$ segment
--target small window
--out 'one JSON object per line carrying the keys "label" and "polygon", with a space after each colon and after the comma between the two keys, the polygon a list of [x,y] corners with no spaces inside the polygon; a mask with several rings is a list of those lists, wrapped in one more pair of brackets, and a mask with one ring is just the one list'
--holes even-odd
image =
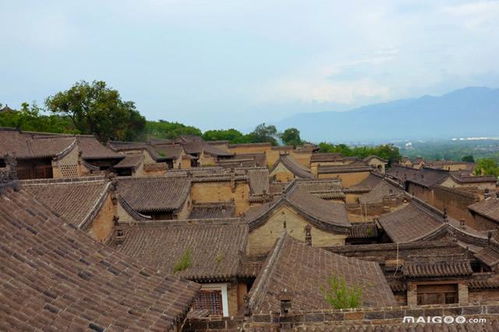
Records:
{"label": "small window", "polygon": [[198,310],[206,310],[212,315],[223,315],[222,292],[221,290],[200,290],[195,300],[193,305],[193,309]]}
{"label": "small window", "polygon": [[437,284],[433,285],[417,285],[417,305],[434,304],[445,304],[458,303],[458,284]]}

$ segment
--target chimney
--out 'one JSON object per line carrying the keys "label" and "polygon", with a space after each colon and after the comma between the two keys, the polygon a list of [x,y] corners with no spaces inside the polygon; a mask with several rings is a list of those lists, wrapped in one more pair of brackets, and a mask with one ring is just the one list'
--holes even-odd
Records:
{"label": "chimney", "polygon": [[114,225],[114,238],[115,242],[117,245],[121,245],[124,241],[125,235],[124,230],[122,226],[119,222],[119,217],[115,216],[113,217]]}
{"label": "chimney", "polygon": [[443,220],[446,224],[448,221],[447,209],[445,207],[443,210]]}
{"label": "chimney", "polygon": [[463,229],[465,229],[465,221],[466,220],[462,219],[460,221],[460,227]]}
{"label": "chimney", "polygon": [[283,289],[285,290],[281,291],[278,297],[280,301],[280,314],[283,315],[288,314],[291,308],[291,294],[286,290],[288,289]]}
{"label": "chimney", "polygon": [[487,233],[488,245],[490,245],[492,236],[492,231],[490,231]]}
{"label": "chimney", "polygon": [[307,246],[312,246],[312,242],[311,227],[309,224],[307,224],[304,229],[305,231],[305,242]]}

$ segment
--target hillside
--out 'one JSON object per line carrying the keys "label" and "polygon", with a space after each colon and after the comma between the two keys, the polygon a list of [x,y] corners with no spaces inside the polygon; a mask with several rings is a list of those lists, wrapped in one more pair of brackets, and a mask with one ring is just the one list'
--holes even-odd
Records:
{"label": "hillside", "polygon": [[399,100],[385,103],[369,105],[343,112],[335,112],[305,113],[295,115],[276,124],[280,128],[296,127],[300,130],[303,138],[316,142],[325,141],[358,142],[382,141],[402,139],[420,139],[483,136],[499,136],[499,89],[494,89],[479,87],[468,87],[440,96],[424,96],[420,98]]}

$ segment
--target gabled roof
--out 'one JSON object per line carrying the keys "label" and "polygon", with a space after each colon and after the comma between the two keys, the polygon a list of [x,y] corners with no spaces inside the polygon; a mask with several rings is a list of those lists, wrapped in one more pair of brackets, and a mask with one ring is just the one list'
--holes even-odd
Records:
{"label": "gabled roof", "polygon": [[364,261],[354,258],[341,256],[320,248],[311,247],[294,239],[285,233],[278,240],[274,248],[268,256],[249,294],[249,306],[253,314],[259,313],[280,312],[280,303],[279,296],[285,291],[290,298],[291,302],[291,312],[321,309],[331,309],[330,305],[325,301],[323,289],[328,286],[328,278],[334,276],[345,280],[348,285],[361,287],[362,291],[361,301],[363,306],[390,306],[395,304],[395,299],[381,269],[377,263]]}
{"label": "gabled roof", "polygon": [[74,136],[60,135],[41,135],[38,133],[33,133],[23,132],[9,128],[0,128],[0,156],[3,156],[7,154],[14,155],[18,159],[51,158],[56,158],[65,155],[65,153],[72,150],[76,145],[76,140]]}
{"label": "gabled roof", "polygon": [[232,158],[226,159],[219,159],[216,163],[220,166],[228,168],[232,167],[266,167],[266,157],[265,153],[249,153],[245,154],[235,154]]}
{"label": "gabled roof", "polygon": [[124,169],[131,168],[135,169],[143,162],[144,158],[143,154],[139,153],[137,154],[126,154],[124,159],[119,162],[115,165],[114,164],[113,168],[118,169]]}
{"label": "gabled roof", "polygon": [[494,245],[490,245],[486,247],[485,247],[479,251],[475,254],[475,257],[490,267],[495,267],[498,263],[499,265],[499,250],[498,246]]}
{"label": "gabled roof", "polygon": [[193,204],[191,212],[190,211],[189,219],[211,219],[230,218],[235,217],[235,206],[234,202],[218,202],[216,203],[199,203]]}
{"label": "gabled roof", "polygon": [[379,222],[383,229],[393,242],[411,242],[422,238],[446,226],[442,217],[426,209],[414,201],[402,208],[387,214],[380,216]]}
{"label": "gabled roof", "polygon": [[456,171],[458,172],[450,172],[450,175],[452,179],[458,183],[462,184],[479,183],[489,183],[494,184],[497,182],[497,178],[493,176],[476,176],[464,174],[463,172]]}
{"label": "gabled roof", "polygon": [[345,195],[341,186],[341,182],[336,179],[296,179],[295,184],[298,189],[303,190],[313,195],[323,199],[344,199]]}
{"label": "gabled roof", "polygon": [[120,160],[124,158],[124,155],[118,153],[112,150],[106,146],[102,144],[93,136],[83,135],[77,136],[78,141],[78,145],[82,154],[82,158],[87,160],[104,159],[116,159]]}
{"label": "gabled roof", "polygon": [[396,196],[404,196],[404,191],[398,187],[394,186],[386,181],[382,180],[372,188],[368,193],[362,194],[359,198],[359,202],[363,204],[371,204],[382,203],[385,197]]}
{"label": "gabled roof", "polygon": [[387,174],[397,179],[401,182],[410,182],[429,188],[436,185],[440,184],[446,180],[450,176],[450,172],[446,171],[447,170],[433,169],[424,167],[420,169],[413,169],[408,167],[400,166],[394,166],[388,170]]}
{"label": "gabled roof", "polygon": [[26,192],[8,189],[0,195],[0,280],[0,329],[13,331],[28,330],[118,330],[131,329],[170,330],[184,318],[200,286],[159,272],[119,252],[94,241],[87,234],[67,224]]}
{"label": "gabled roof", "polygon": [[348,236],[349,239],[361,239],[376,238],[379,234],[377,225],[373,222],[359,222],[357,223],[353,223]]}
{"label": "gabled roof", "polygon": [[29,180],[21,181],[23,189],[31,194],[35,199],[44,204],[60,216],[69,223],[80,228],[85,226],[99,210],[108,194],[110,182],[103,178],[89,177],[66,179],[51,179]]}
{"label": "gabled roof", "polygon": [[0,109],[0,112],[15,112],[15,110],[11,108],[6,104],[3,108]]}
{"label": "gabled roof", "polygon": [[316,162],[329,162],[340,161],[344,160],[343,154],[339,153],[313,153],[311,156],[311,163]]}
{"label": "gabled roof", "polygon": [[180,158],[182,154],[183,150],[182,146],[178,144],[153,144],[148,150],[152,155],[155,160],[162,160],[166,159],[171,160],[175,160]]}
{"label": "gabled roof", "polygon": [[[166,221],[154,221],[138,224],[124,225],[124,236],[123,243],[118,246],[117,250],[140,260],[163,271],[192,280],[205,281],[218,281],[230,279],[238,275],[241,259],[244,254],[247,239],[248,229],[245,224],[233,219],[226,220],[176,221],[172,222]],[[188,266],[184,269],[178,271],[178,265],[182,260],[186,261]]]}
{"label": "gabled roof", "polygon": [[233,156],[234,154],[228,151],[222,149],[216,146],[206,143],[201,137],[195,136],[189,136],[185,135],[187,136],[182,136],[176,139],[177,143],[181,144],[186,153],[191,154],[199,154],[204,153],[215,156]]}
{"label": "gabled roof", "polygon": [[468,209],[475,213],[476,213],[494,221],[499,222],[499,198],[494,197],[490,197],[478,202],[468,206]]}
{"label": "gabled roof", "polygon": [[488,243],[487,232],[474,230],[473,228],[463,226],[456,220],[448,216],[443,212],[421,200],[413,197],[411,203],[402,208],[387,214],[380,216],[379,223],[392,241],[398,243],[411,242],[419,240],[429,240],[446,236],[456,239],[459,243],[471,247],[482,247]]}
{"label": "gabled roof", "polygon": [[356,189],[371,190],[383,180],[383,178],[375,173],[372,173],[368,175],[369,176],[357,184],[349,188],[353,189]]}
{"label": "gabled roof", "polygon": [[186,177],[175,177],[127,177],[119,178],[117,187],[119,196],[123,199],[136,211],[144,214],[166,212],[175,212],[181,208],[189,195],[191,181]]}
{"label": "gabled roof", "polygon": [[290,185],[282,195],[271,202],[260,205],[249,209],[244,216],[244,220],[249,224],[250,230],[256,229],[266,222],[269,216],[277,209],[282,206],[289,206],[295,210],[314,226],[325,231],[333,231],[347,233],[351,225],[348,220],[345,205],[342,203],[331,201],[326,201],[298,188],[296,185]]}
{"label": "gabled roof", "polygon": [[272,173],[275,168],[281,163],[283,166],[297,177],[300,178],[314,178],[314,177],[310,170],[304,166],[295,161],[293,158],[286,154],[281,154],[279,158],[273,166],[270,172]]}
{"label": "gabled roof", "polygon": [[372,159],[377,159],[383,162],[387,163],[389,161],[387,160],[382,158],[375,155],[372,155],[368,156],[362,159],[365,162],[367,162],[371,160]]}
{"label": "gabled roof", "polygon": [[269,172],[267,168],[257,168],[253,169],[248,169],[248,177],[251,194],[256,195],[262,195],[265,193],[269,193]]}

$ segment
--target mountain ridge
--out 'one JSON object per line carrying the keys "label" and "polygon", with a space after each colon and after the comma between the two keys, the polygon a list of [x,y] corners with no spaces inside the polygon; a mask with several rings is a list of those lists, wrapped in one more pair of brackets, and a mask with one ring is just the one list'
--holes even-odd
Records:
{"label": "mountain ridge", "polygon": [[275,123],[278,128],[282,129],[292,127],[299,128],[303,138],[314,142],[327,141],[355,142],[366,141],[378,142],[382,141],[408,139],[435,139],[457,137],[480,136],[499,136],[499,89],[483,87],[466,87],[438,96],[425,95],[421,97],[402,99],[381,103],[367,105],[340,112],[331,111],[311,113],[300,113]]}

